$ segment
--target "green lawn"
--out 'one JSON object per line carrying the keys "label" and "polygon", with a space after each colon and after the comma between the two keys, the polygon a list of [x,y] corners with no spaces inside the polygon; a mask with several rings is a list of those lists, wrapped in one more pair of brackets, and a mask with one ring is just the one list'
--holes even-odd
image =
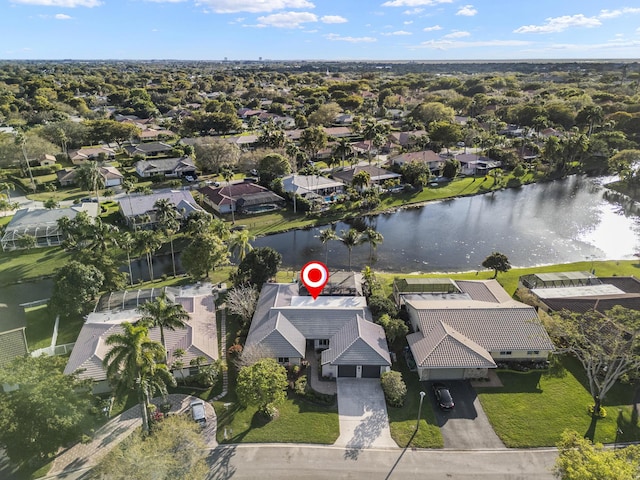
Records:
{"label": "green lawn", "polygon": [[[315,405],[291,395],[284,403],[278,406],[279,417],[265,424],[260,415],[256,415],[256,407],[242,408],[236,401],[225,408],[225,402],[213,402],[218,418],[217,440],[221,443],[266,443],[270,442],[295,443],[333,444],[339,436],[339,426],[337,405],[327,407]],[[223,438],[226,428],[228,439]]]}
{"label": "green lawn", "polygon": [[26,334],[29,350],[31,351],[50,346],[54,327],[55,319],[50,314],[46,305],[36,306],[38,307],[25,308],[26,324]]}
{"label": "green lawn", "polygon": [[420,398],[419,393],[422,389],[416,373],[408,370],[403,359],[393,364],[393,369],[401,372],[407,388],[407,395],[404,406],[399,408],[387,406],[391,436],[401,448],[410,446],[420,448],[440,448],[444,446],[442,436],[436,422],[431,403],[427,397],[423,402],[419,432],[414,436],[417,419]]}
{"label": "green lawn", "polygon": [[[586,378],[582,369],[575,359],[567,358],[561,363],[566,367],[560,375],[544,373],[540,371],[520,372],[499,372],[499,376],[505,387],[499,388],[477,388],[478,395],[484,410],[498,435],[508,447],[538,447],[556,445],[564,429],[571,429],[585,435],[590,432],[591,418],[587,411],[588,406],[594,404],[586,387]],[[594,441],[614,444],[619,421],[623,433],[618,440],[625,441],[640,441],[640,432],[637,421],[637,414],[633,421],[631,404],[634,387],[626,385],[616,385],[606,398],[604,403],[608,414],[606,418],[598,420],[595,426]]]}
{"label": "green lawn", "polygon": [[52,275],[55,269],[65,264],[70,256],[59,247],[48,247],[46,248],[35,248],[28,251],[22,250],[18,250],[0,253],[0,285],[3,286],[40,278],[40,277]]}

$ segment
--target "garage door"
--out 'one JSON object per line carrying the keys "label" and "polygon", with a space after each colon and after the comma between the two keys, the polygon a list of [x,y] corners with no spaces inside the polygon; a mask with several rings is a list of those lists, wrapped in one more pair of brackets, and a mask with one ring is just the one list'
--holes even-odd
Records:
{"label": "garage door", "polygon": [[379,378],[380,376],[380,368],[379,366],[371,365],[366,365],[362,366],[362,374],[361,374],[363,378]]}
{"label": "garage door", "polygon": [[440,380],[463,379],[464,377],[464,369],[433,369],[429,371],[428,380]]}
{"label": "garage door", "polygon": [[341,377],[356,377],[356,366],[354,365],[339,365],[338,368],[338,376]]}

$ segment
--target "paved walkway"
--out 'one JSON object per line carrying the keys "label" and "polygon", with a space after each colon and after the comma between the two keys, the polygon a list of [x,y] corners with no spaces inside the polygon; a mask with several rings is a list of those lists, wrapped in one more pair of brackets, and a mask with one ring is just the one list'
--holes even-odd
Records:
{"label": "paved walkway", "polygon": [[[141,425],[140,407],[137,405],[110,420],[104,426],[97,430],[91,442],[87,443],[79,443],[61,452],[54,461],[52,466],[46,478],[58,476],[79,469],[93,467],[109,452]],[[214,409],[209,403],[205,402],[208,421],[203,433],[208,445],[212,448],[217,447],[216,436],[216,417]],[[170,413],[181,413],[187,411],[194,397],[180,394],[169,394],[168,399],[171,405]],[[155,398],[151,402],[158,405],[164,400],[159,398]]]}
{"label": "paved walkway", "polygon": [[[220,330],[220,339],[219,358],[223,359],[226,365],[226,357],[227,353],[226,344],[226,304],[223,304],[218,307],[217,312],[220,312],[221,317]],[[223,398],[227,395],[228,391],[228,368],[224,368],[222,374],[222,389],[221,393],[213,398],[212,401],[217,401]]]}
{"label": "paved walkway", "polygon": [[334,445],[347,447],[346,455],[356,459],[362,449],[375,447],[382,448],[398,448],[396,442],[391,438],[388,418],[384,396],[379,379],[373,379],[337,378],[338,396],[338,406],[340,434]]}
{"label": "paved walkway", "polygon": [[306,348],[305,357],[309,364],[310,371],[307,377],[310,384],[313,389],[318,392],[331,395],[337,393],[337,388],[336,381],[324,380],[320,380],[320,362],[319,358],[320,354],[316,352],[313,347]]}

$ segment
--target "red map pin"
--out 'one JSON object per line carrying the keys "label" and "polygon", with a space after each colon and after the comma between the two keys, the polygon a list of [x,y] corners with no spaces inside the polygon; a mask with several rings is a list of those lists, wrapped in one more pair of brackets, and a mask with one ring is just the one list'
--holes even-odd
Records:
{"label": "red map pin", "polygon": [[329,278],[329,271],[324,263],[317,261],[311,261],[302,267],[301,272],[301,281],[313,298],[315,300],[321,293]]}

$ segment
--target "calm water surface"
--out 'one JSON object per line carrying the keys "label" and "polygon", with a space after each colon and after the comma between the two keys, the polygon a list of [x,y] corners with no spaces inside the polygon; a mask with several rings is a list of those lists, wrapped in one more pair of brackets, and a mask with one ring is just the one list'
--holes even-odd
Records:
{"label": "calm water surface", "polygon": [[[478,270],[485,257],[493,251],[499,251],[507,255],[514,267],[602,259],[629,259],[640,250],[640,206],[602,187],[608,179],[592,179],[581,176],[574,176],[564,180],[530,185],[489,194],[431,203],[423,207],[407,209],[334,225],[337,234],[352,226],[361,230],[371,225],[385,237],[371,264],[378,270],[410,272],[415,271],[455,271]],[[283,265],[296,270],[311,259],[325,260],[325,248],[317,237],[324,227],[295,231],[259,238],[253,244],[257,247],[270,246],[283,254]],[[330,241],[328,265],[330,269],[348,269],[348,249],[338,241]],[[369,263],[370,247],[366,244],[353,248],[352,269],[360,269]]]}

